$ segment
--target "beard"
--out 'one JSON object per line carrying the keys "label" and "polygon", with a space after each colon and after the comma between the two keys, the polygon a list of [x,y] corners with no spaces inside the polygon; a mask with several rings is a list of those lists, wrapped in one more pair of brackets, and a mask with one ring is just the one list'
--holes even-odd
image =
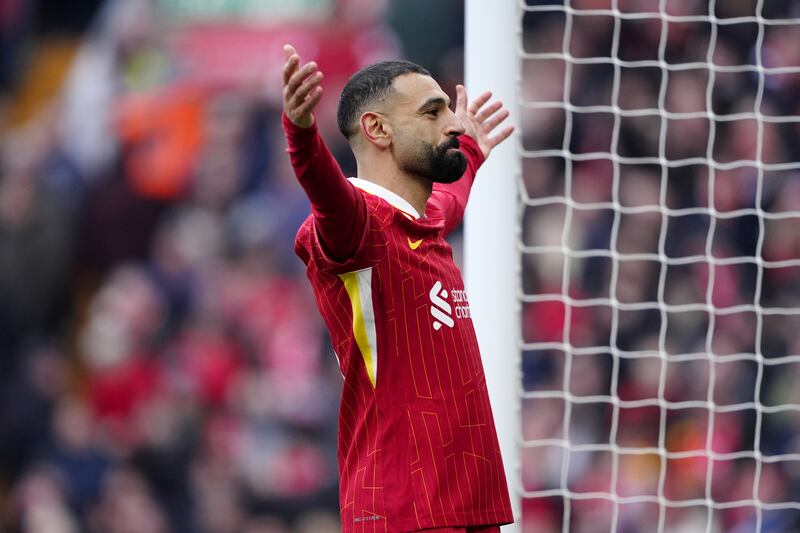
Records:
{"label": "beard", "polygon": [[417,154],[404,166],[405,170],[423,177],[435,183],[453,183],[462,177],[467,167],[467,160],[464,154],[458,150],[460,143],[457,137],[451,137],[435,147],[423,146]]}

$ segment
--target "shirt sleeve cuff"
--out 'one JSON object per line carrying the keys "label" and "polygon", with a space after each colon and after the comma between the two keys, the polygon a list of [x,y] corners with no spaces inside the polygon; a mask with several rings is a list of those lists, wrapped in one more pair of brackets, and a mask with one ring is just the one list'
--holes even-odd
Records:
{"label": "shirt sleeve cuff", "polygon": [[312,126],[305,128],[300,127],[293,123],[284,112],[282,115],[282,124],[287,137],[291,141],[309,138],[315,136],[318,131],[316,118]]}
{"label": "shirt sleeve cuff", "polygon": [[463,135],[458,139],[462,147],[475,161],[478,167],[482,165],[485,160],[485,157],[476,140],[468,135]]}

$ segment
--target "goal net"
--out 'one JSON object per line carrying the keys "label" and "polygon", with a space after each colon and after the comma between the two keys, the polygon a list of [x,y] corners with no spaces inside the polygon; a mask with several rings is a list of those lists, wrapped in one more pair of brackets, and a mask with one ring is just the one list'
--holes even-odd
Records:
{"label": "goal net", "polygon": [[518,180],[520,211],[521,414],[519,469],[510,484],[518,489],[522,512],[521,531],[620,532],[800,532],[800,0],[526,0],[518,3],[519,32],[508,32],[518,43],[521,171]]}

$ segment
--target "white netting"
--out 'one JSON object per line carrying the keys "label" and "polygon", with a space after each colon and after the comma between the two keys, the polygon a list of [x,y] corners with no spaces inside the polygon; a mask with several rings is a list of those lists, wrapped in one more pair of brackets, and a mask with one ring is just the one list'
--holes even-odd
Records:
{"label": "white netting", "polygon": [[800,155],[800,1],[589,0],[519,2],[523,28],[520,45],[523,172],[521,176],[522,329],[523,365],[521,477],[524,531],[800,532]]}

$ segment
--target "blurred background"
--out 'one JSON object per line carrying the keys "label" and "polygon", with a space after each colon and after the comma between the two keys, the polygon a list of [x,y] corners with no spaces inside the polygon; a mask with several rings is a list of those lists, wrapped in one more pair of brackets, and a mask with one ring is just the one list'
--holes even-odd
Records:
{"label": "blurred background", "polygon": [[[449,93],[463,78],[463,0],[0,0],[0,531],[147,533],[168,532],[322,533],[338,531],[336,428],[341,378],[292,241],[309,207],[289,168],[280,121],[281,44],[291,42],[326,73],[326,94],[319,110],[321,131],[348,175],[356,170],[334,118],[338,92],[352,72],[379,59],[405,57],[426,66]],[[538,206],[523,209],[522,245],[561,247],[559,252],[523,255],[523,287],[526,294],[554,295],[522,306],[522,337],[529,345],[568,341],[573,350],[529,349],[522,356],[523,388],[533,399],[523,402],[523,438],[530,443],[567,438],[572,446],[606,446],[572,452],[564,484],[561,446],[535,445],[522,452],[522,484],[527,491],[613,492],[621,496],[659,495],[674,501],[740,502],[714,512],[712,532],[755,532],[754,496],[767,503],[798,502],[800,481],[800,397],[800,280],[800,144],[800,24],[768,25],[760,47],[756,22],[719,25],[715,34],[708,22],[669,22],[651,18],[622,20],[614,49],[614,18],[580,11],[611,8],[611,0],[576,0],[567,43],[564,10],[522,15],[521,100],[563,102],[560,107],[521,110],[524,194]],[[604,498],[567,500],[563,495],[525,500],[523,532],[608,532],[614,507]],[[621,67],[616,97],[611,63],[565,65],[564,47],[574,56],[693,63],[782,67],[764,77],[762,97],[754,69],[711,74],[702,66],[668,71],[657,66]],[[721,19],[753,16],[759,3],[766,18],[800,17],[800,0],[718,0],[713,14]],[[656,531],[660,509],[653,503],[630,503],[618,507],[618,532]],[[666,508],[664,532],[705,532],[709,510],[697,504]],[[708,165],[620,164],[615,176],[610,151],[625,157],[713,158],[723,163],[750,161],[710,173]],[[800,512],[779,508],[762,511],[762,532],[800,532]],[[757,112],[786,121],[719,120],[668,113],[707,112]],[[709,14],[706,0],[663,1],[669,15]],[[574,106],[610,106],[654,112],[616,118],[609,110],[574,110],[567,128],[564,94]],[[621,12],[658,12],[660,0],[617,0]],[[597,156],[575,161],[534,152],[564,149]],[[661,445],[680,459],[624,451]],[[661,407],[657,400],[691,403]],[[527,0],[526,6],[563,3]],[[707,303],[723,313],[695,309]],[[756,159],[773,166],[760,173]],[[709,463],[707,448],[721,455]]]}
{"label": "blurred background", "polygon": [[355,70],[381,59],[405,57],[427,66],[450,92],[462,78],[463,6],[461,1],[387,0],[209,0],[0,0],[0,466],[0,531],[51,533],[90,531],[126,533],[190,532],[229,533],[339,532],[336,436],[340,375],[301,265],[293,251],[293,237],[310,208],[290,169],[280,124],[282,44],[293,43],[306,60],[315,59],[326,74],[325,95],[319,113],[323,134],[349,175],[356,173],[347,145],[334,123],[339,89]]}
{"label": "blurred background", "polygon": [[[524,501],[525,531],[608,532],[615,521],[619,532],[798,532],[800,525],[800,187],[800,3],[795,0],[575,0],[566,3],[576,11],[568,18],[560,2],[527,0],[525,5],[542,11],[524,13],[522,77],[523,191],[528,205],[523,212],[523,286],[530,298],[523,308],[523,378],[527,399],[523,404],[523,488],[544,495]],[[620,505],[600,494],[628,498]],[[761,38],[756,14],[763,16]]]}

